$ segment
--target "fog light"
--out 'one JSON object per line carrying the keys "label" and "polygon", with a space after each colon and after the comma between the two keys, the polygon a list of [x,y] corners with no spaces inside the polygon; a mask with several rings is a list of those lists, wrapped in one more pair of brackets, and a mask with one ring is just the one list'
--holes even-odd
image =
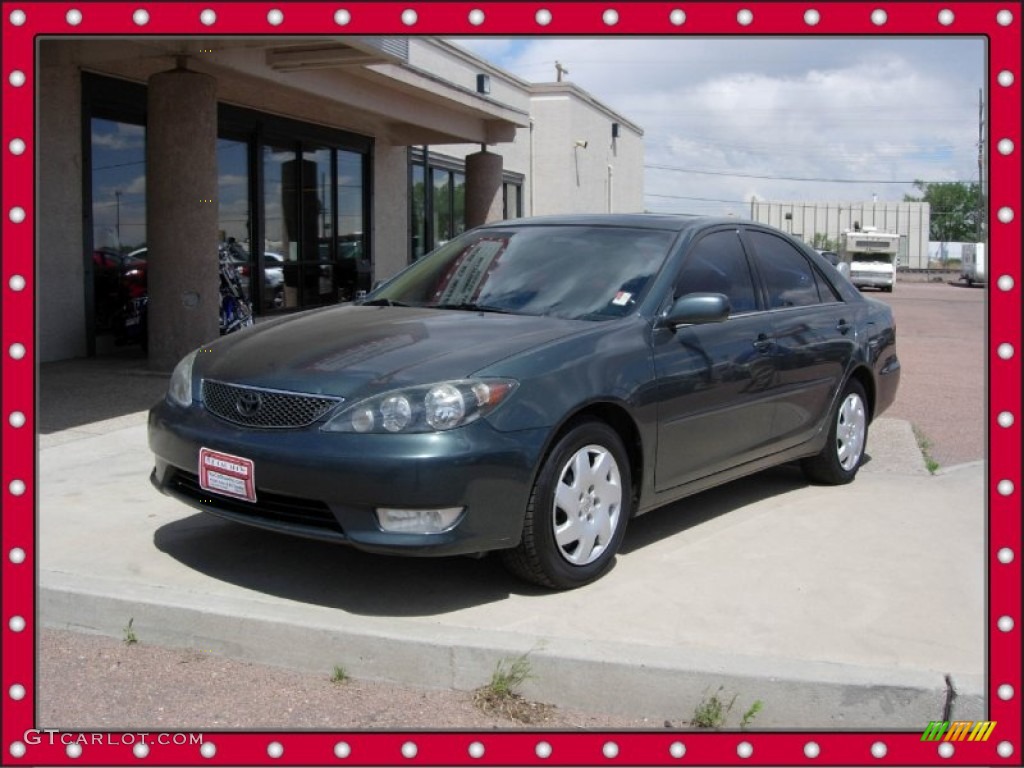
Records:
{"label": "fog light", "polygon": [[381,529],[388,532],[407,533],[440,533],[448,531],[456,525],[465,507],[453,507],[438,509],[410,509],[378,508],[376,512]]}

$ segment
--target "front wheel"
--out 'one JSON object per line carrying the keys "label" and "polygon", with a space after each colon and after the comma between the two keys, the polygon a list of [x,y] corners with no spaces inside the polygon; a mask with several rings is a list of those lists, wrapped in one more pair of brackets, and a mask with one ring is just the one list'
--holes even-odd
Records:
{"label": "front wheel", "polygon": [[525,580],[553,589],[569,589],[582,586],[596,580],[608,570],[623,539],[633,500],[630,465],[620,437],[611,427],[599,421],[586,421],[578,424],[561,437],[545,460],[533,489],[526,513],[522,539],[517,548],[503,552],[504,564],[514,573]]}
{"label": "front wheel", "polygon": [[831,485],[839,485],[851,482],[855,477],[861,465],[868,434],[868,413],[866,396],[863,387],[858,381],[851,379],[847,383],[830,418],[831,422],[827,442],[820,453],[802,461],[802,468],[806,476],[813,482]]}

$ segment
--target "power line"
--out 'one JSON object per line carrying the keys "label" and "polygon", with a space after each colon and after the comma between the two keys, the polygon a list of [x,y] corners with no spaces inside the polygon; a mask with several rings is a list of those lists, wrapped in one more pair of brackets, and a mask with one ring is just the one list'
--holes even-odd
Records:
{"label": "power line", "polygon": [[[693,174],[768,180],[777,180],[803,182],[841,183],[858,184],[890,184],[913,185],[922,180],[843,179],[810,177],[797,177],[749,174],[721,171],[712,171],[651,164],[645,164],[643,168],[655,170],[664,170],[689,173]],[[926,184],[969,184],[973,182],[953,180],[951,181],[922,181]]]}

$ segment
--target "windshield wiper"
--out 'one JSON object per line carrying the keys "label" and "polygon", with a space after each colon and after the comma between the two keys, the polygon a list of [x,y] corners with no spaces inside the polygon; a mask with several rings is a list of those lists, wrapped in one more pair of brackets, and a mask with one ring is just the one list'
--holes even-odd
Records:
{"label": "windshield wiper", "polygon": [[385,298],[378,298],[375,299],[364,301],[359,304],[361,306],[379,306],[402,307],[408,307],[412,305]]}
{"label": "windshield wiper", "polygon": [[454,303],[432,305],[433,309],[486,312],[505,314],[516,314],[512,311],[504,308],[468,302]]}

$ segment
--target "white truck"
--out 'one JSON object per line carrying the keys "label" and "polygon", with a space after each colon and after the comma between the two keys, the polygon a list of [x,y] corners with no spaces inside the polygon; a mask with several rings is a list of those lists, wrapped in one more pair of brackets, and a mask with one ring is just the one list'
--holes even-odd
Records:
{"label": "white truck", "polygon": [[965,280],[970,287],[977,283],[982,284],[986,283],[986,256],[984,243],[966,243],[962,245],[961,256],[961,280]]}
{"label": "white truck", "polygon": [[839,255],[840,263],[846,265],[851,282],[859,288],[874,287],[887,292],[892,292],[895,282],[896,265],[900,242],[900,234],[880,232],[871,226],[860,229],[849,230],[841,234]]}

